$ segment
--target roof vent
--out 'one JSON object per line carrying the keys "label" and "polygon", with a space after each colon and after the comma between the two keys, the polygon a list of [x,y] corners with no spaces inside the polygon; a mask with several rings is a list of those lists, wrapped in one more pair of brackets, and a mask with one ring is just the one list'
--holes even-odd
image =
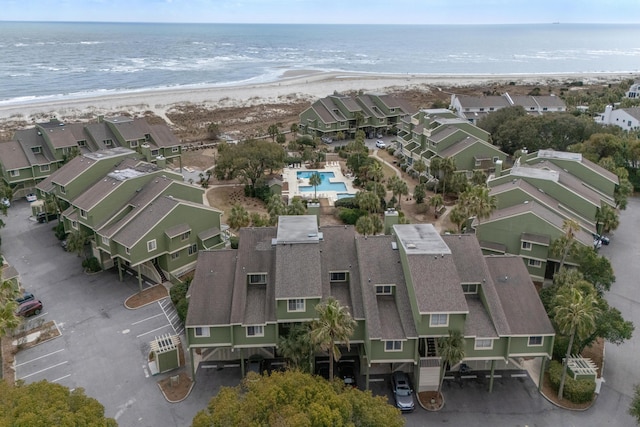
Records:
{"label": "roof vent", "polygon": [[397,242],[393,241],[391,243],[392,250],[396,250],[398,249]]}
{"label": "roof vent", "polygon": [[408,249],[415,249],[418,247],[413,243],[408,243],[407,246]]}

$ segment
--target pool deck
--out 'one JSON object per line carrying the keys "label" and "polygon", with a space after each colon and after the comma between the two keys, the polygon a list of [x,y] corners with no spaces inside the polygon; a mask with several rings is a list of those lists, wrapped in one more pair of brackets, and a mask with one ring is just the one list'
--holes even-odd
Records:
{"label": "pool deck", "polygon": [[300,191],[300,187],[309,186],[309,179],[301,178],[297,179],[297,172],[303,171],[334,172],[334,178],[329,178],[329,182],[334,183],[344,183],[346,187],[346,191],[334,191],[318,190],[317,195],[318,199],[327,199],[332,207],[338,199],[338,194],[346,193],[355,195],[359,191],[353,187],[353,177],[347,177],[342,174],[341,166],[338,161],[328,161],[323,169],[308,169],[303,165],[300,167],[285,167],[283,171],[283,181],[288,182],[289,187],[289,191],[283,191],[282,195],[287,196],[291,199],[297,196],[309,200],[313,199],[314,195],[314,191]]}

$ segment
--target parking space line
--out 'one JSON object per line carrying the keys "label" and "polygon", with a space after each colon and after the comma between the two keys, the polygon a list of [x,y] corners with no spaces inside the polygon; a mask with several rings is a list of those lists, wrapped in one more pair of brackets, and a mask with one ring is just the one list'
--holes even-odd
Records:
{"label": "parking space line", "polygon": [[521,373],[517,374],[511,374],[511,377],[515,378],[520,377],[526,377],[529,375],[526,373]]}
{"label": "parking space line", "polygon": [[151,316],[143,319],[136,322],[132,323],[132,325],[136,325],[155,318],[163,316],[163,314],[156,314],[158,315]]}
{"label": "parking space line", "polygon": [[51,382],[55,383],[62,380],[67,378],[71,376],[71,374],[67,374],[69,375],[66,375],[62,377],[52,380]]}
{"label": "parking space line", "polygon": [[64,362],[59,363],[35,372],[31,373],[20,378],[20,379],[24,379],[32,376],[60,366],[68,363],[68,361],[64,361]]}
{"label": "parking space line", "polygon": [[63,351],[66,349],[62,348],[64,349],[57,350],[55,351],[41,356],[15,365],[15,367],[19,367],[23,365],[28,364],[33,362],[50,356]]}
{"label": "parking space line", "polygon": [[144,333],[140,334],[136,336],[137,338],[153,333],[157,331],[165,328],[169,326],[173,326],[170,324],[165,324],[164,326],[160,327]]}

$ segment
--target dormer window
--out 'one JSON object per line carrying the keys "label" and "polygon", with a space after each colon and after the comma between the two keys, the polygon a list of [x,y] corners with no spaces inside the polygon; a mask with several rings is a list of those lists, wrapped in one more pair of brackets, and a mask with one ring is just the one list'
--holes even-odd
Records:
{"label": "dormer window", "polygon": [[257,285],[258,284],[267,284],[267,274],[265,273],[254,273],[252,274],[248,274],[248,280],[249,284]]}
{"label": "dormer window", "polygon": [[43,172],[49,172],[50,170],[50,165],[48,164],[44,165],[40,165],[40,171]]}
{"label": "dormer window", "polygon": [[347,280],[347,272],[331,272],[330,275],[330,281],[333,282],[346,282]]}
{"label": "dormer window", "polygon": [[31,149],[32,153],[36,154],[40,154],[42,151],[40,146],[33,146],[35,147],[31,147]]}
{"label": "dormer window", "polygon": [[393,285],[376,285],[375,289],[376,291],[376,295],[393,295],[393,293],[395,286]]}
{"label": "dormer window", "polygon": [[153,149],[155,150],[151,150],[151,155],[154,156],[158,156],[159,152],[159,150],[157,149]]}
{"label": "dormer window", "polygon": [[477,294],[478,290],[478,284],[462,284],[462,289],[464,294]]}
{"label": "dormer window", "polygon": [[130,146],[131,148],[135,148],[138,147],[138,141],[136,140],[132,141],[130,141]]}
{"label": "dormer window", "polygon": [[81,141],[77,141],[77,145],[81,147],[85,147],[86,145],[86,140],[79,140]]}
{"label": "dormer window", "polygon": [[81,209],[80,210],[80,215],[81,217],[86,219],[87,217],[87,212],[85,210]]}
{"label": "dormer window", "polygon": [[188,231],[186,232],[181,235],[181,239],[182,241],[187,240],[190,238],[190,231]]}
{"label": "dormer window", "polygon": [[103,140],[103,144],[106,146],[111,146],[112,144],[112,140],[110,139],[106,139],[108,140]]}
{"label": "dormer window", "polygon": [[65,186],[62,186],[62,185],[58,188],[60,189],[60,193],[62,194],[66,194],[66,190]]}
{"label": "dormer window", "polygon": [[430,326],[433,327],[444,327],[448,326],[448,314],[432,314],[430,317]]}

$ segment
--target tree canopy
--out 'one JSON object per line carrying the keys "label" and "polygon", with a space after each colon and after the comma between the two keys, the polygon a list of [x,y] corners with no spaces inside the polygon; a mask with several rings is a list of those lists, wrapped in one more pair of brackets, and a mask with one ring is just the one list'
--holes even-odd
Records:
{"label": "tree canopy", "polygon": [[404,425],[404,420],[398,409],[389,404],[386,397],[372,395],[370,391],[361,391],[355,388],[347,387],[337,381],[332,383],[321,378],[297,371],[273,372],[270,376],[259,376],[252,372],[245,378],[240,386],[231,388],[225,387],[210,401],[207,408],[199,412],[193,419],[192,427],[227,426],[267,426],[296,427],[329,426],[395,427]]}
{"label": "tree canopy", "polygon": [[0,425],[7,426],[47,426],[70,427],[82,426],[89,427],[114,427],[118,425],[114,419],[105,417],[104,408],[96,399],[86,396],[82,388],[77,388],[72,391],[61,385],[44,381],[26,384],[20,382],[13,387],[3,380],[0,384]]}
{"label": "tree canopy", "polygon": [[219,145],[217,163],[215,169],[215,176],[219,179],[231,179],[239,177],[246,181],[251,187],[255,187],[259,180],[263,178],[266,170],[275,170],[284,167],[285,151],[281,146],[272,142],[261,140],[249,140],[233,145],[223,143]]}

